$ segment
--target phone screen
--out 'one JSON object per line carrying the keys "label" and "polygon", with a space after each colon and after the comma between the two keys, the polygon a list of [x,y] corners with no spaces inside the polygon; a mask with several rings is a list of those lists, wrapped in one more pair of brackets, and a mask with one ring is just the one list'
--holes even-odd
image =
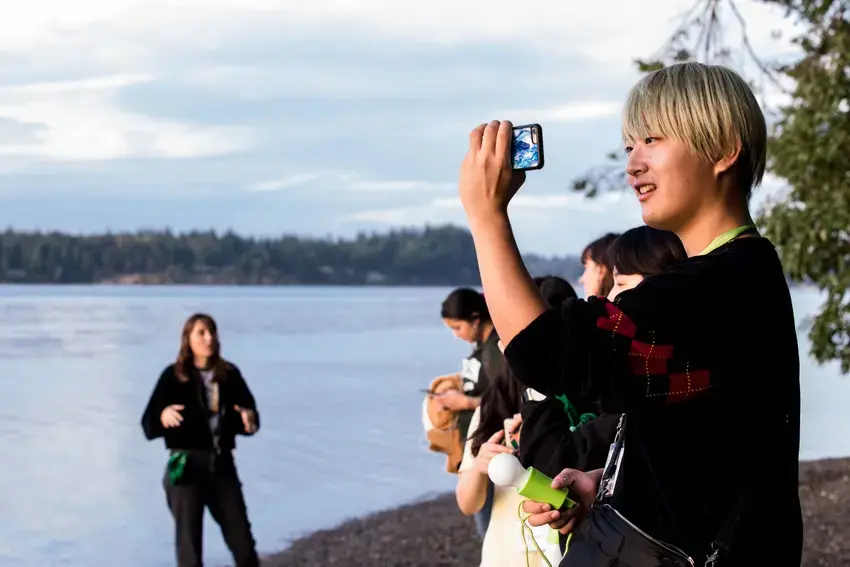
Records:
{"label": "phone screen", "polygon": [[505,437],[504,441],[505,445],[514,449],[518,449],[518,432],[514,430],[514,423],[515,423],[513,418],[506,418],[503,422]]}
{"label": "phone screen", "polygon": [[513,128],[512,157],[514,170],[526,170],[539,169],[543,167],[542,137],[542,128],[537,124],[531,124]]}

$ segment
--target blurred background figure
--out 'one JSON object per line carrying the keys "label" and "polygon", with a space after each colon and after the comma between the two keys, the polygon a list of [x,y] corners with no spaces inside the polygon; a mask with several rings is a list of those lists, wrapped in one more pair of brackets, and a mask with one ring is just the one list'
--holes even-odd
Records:
{"label": "blurred background figure", "polygon": [[178,567],[200,567],[203,563],[203,515],[207,508],[218,524],[236,563],[236,567],[257,567],[259,562],[239,478],[232,453],[236,435],[252,435],[259,429],[259,416],[254,398],[239,370],[235,365],[222,358],[216,323],[208,314],[196,314],[189,317],[183,328],[177,362],[168,366],[161,374],[142,416],[142,426],[147,439],[163,438],[169,457],[163,481],[167,503],[175,522],[175,542]]}

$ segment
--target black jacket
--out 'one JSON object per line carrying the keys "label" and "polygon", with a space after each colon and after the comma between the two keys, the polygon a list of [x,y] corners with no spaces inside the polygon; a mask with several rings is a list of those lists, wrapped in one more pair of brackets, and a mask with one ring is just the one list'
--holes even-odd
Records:
{"label": "black jacket", "polygon": [[[199,373],[194,372],[189,382],[180,382],[175,371],[175,364],[170,364],[162,373],[154,389],[142,416],[141,423],[145,436],[149,441],[162,436],[168,449],[201,450],[210,450],[214,448],[212,435],[209,424],[205,387]],[[219,396],[222,412],[220,425],[221,429],[219,445],[221,451],[229,451],[235,448],[235,434],[251,435],[245,431],[240,413],[234,408],[235,405],[256,411],[256,422],[258,430],[260,422],[255,400],[239,370],[235,365],[227,362],[227,372],[219,387]],[[184,421],[177,427],[165,429],[160,420],[161,413],[168,405],[179,404],[185,406],[181,413]]]}
{"label": "black jacket", "polygon": [[613,303],[603,299],[571,300],[541,315],[508,343],[504,354],[519,381],[546,395],[564,393],[572,399],[599,399],[604,413],[627,413],[623,460],[611,503],[633,523],[652,536],[683,549],[700,564],[744,491],[749,495],[749,508],[740,520],[730,555],[718,562],[726,567],[769,565],[773,567],[800,567],[803,540],[802,516],[798,491],[800,412],[800,364],[795,323],[789,291],[777,252],[767,239],[756,237],[736,239],[703,256],[694,256],[618,295]]}
{"label": "black jacket", "polygon": [[560,400],[550,397],[543,401],[526,403],[521,410],[523,422],[519,445],[519,457],[524,467],[532,466],[550,477],[556,476],[564,469],[569,468],[588,471],[604,467],[610,446],[614,439],[620,414],[603,414],[573,431],[570,430],[570,421]]}

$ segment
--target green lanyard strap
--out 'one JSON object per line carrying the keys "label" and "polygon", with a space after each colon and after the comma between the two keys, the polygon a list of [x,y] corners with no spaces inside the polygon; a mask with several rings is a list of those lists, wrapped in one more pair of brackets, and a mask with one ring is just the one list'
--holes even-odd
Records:
{"label": "green lanyard strap", "polygon": [[756,230],[756,227],[752,224],[747,224],[731,229],[716,237],[704,250],[699,253],[699,255],[704,255],[709,253],[740,236],[740,235],[751,230]]}
{"label": "green lanyard strap", "polygon": [[565,413],[566,413],[570,421],[570,431],[573,432],[580,427],[597,418],[597,416],[593,413],[588,412],[588,413],[579,414],[577,410],[565,395],[562,394],[554,397],[563,403]]}

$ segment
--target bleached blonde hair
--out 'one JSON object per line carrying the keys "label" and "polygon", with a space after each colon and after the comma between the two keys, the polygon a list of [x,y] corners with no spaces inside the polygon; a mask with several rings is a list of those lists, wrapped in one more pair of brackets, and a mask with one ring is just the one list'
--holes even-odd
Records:
{"label": "bleached blonde hair", "polygon": [[691,152],[714,163],[735,152],[740,144],[740,152],[734,168],[739,187],[745,197],[762,181],[766,162],[767,131],[764,115],[751,89],[738,73],[726,67],[692,62],[676,63],[648,74],[631,88],[623,113],[622,132],[624,143],[653,136],[669,137],[684,142]]}

